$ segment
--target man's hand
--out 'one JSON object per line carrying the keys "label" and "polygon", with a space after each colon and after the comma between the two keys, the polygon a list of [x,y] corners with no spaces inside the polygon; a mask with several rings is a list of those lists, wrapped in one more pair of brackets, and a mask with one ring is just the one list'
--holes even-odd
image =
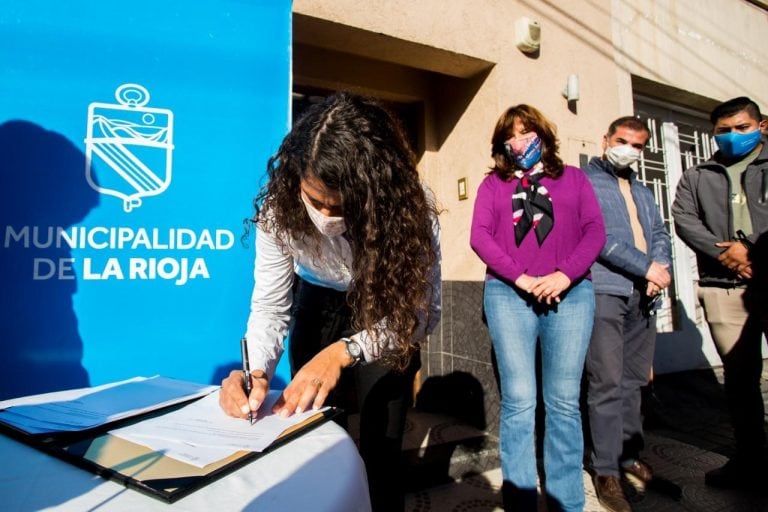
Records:
{"label": "man's hand", "polygon": [[649,281],[647,282],[646,291],[646,296],[650,297],[654,297],[659,294],[661,293],[661,288],[655,284]]}
{"label": "man's hand", "polygon": [[661,264],[653,260],[645,276],[648,282],[652,283],[660,289],[666,289],[671,283],[671,276],[668,270],[669,264]]}
{"label": "man's hand", "polygon": [[322,407],[330,391],[335,388],[340,378],[342,369],[353,362],[347,352],[345,342],[339,341],[328,346],[317,354],[299,370],[284,391],[273,408],[273,412],[282,416],[287,417],[295,413],[300,413],[310,408],[317,409]]}
{"label": "man's hand", "polygon": [[718,257],[719,262],[725,267],[738,274],[742,278],[747,279],[752,277],[752,270],[747,247],[740,242],[729,241],[725,241],[714,244],[717,246],[725,249]]}
{"label": "man's hand", "polygon": [[547,304],[551,304],[553,301],[560,302],[560,295],[563,291],[567,290],[571,283],[570,278],[560,271],[557,271],[537,279],[531,290],[531,292],[539,302],[546,301]]}
{"label": "man's hand", "polygon": [[252,371],[250,376],[252,385],[252,390],[250,396],[246,397],[244,392],[243,371],[239,370],[234,370],[222,381],[219,401],[221,407],[228,416],[242,418],[246,418],[250,412],[254,412],[254,418],[256,412],[266,397],[269,387],[269,383],[265,372],[258,370]]}

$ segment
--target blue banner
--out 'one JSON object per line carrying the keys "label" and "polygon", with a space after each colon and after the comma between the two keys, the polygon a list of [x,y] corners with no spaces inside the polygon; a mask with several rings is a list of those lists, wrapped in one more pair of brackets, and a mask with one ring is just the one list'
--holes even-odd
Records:
{"label": "blue banner", "polygon": [[117,2],[14,0],[0,10],[0,229],[0,350],[4,368],[0,375],[0,398],[97,384],[138,375],[156,375],[216,383],[239,362],[239,339],[244,333],[252,284],[253,238],[243,244],[244,220],[253,215],[252,198],[263,181],[267,158],[275,151],[289,126],[291,1],[183,0]]}

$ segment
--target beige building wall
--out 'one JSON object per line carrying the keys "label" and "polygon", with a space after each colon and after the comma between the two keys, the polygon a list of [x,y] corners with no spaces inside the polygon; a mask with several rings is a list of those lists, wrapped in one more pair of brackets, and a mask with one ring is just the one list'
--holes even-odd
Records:
{"label": "beige building wall", "polygon": [[[681,113],[698,126],[717,102],[746,93],[768,114],[768,81],[764,40],[768,30],[768,1],[749,0],[293,0],[293,88],[304,95],[323,94],[333,90],[350,90],[394,102],[414,139],[421,173],[435,192],[444,211],[441,216],[443,260],[443,313],[440,323],[421,350],[421,382],[452,375],[481,385],[487,425],[496,429],[500,400],[487,330],[482,323],[482,284],[485,267],[469,247],[470,226],[476,190],[490,165],[490,139],[496,120],[508,106],[526,102],[540,109],[558,127],[561,157],[571,165],[601,152],[601,140],[609,122],[618,117],[640,113],[653,118],[655,134],[665,121],[680,122]],[[658,373],[715,365],[719,362],[706,325],[697,315],[692,292],[693,275],[680,271],[685,286],[676,291],[676,308],[665,309],[669,323],[676,317],[680,325],[658,335],[654,369]],[[525,53],[516,47],[515,22],[525,17],[538,24],[541,34],[539,51]],[[561,95],[570,74],[578,76],[579,100],[570,103]],[[657,194],[668,205],[674,182],[663,178]],[[653,153],[656,159],[681,160],[666,150]],[[458,198],[458,180],[466,180],[467,199]],[[684,262],[687,249],[678,244],[676,251]],[[664,176],[673,176],[666,162],[661,162]]]}
{"label": "beige building wall", "polygon": [[[367,59],[405,65],[428,73],[416,73],[410,88],[398,85],[396,91],[409,91],[397,99],[414,99],[425,102],[425,149],[421,156],[420,169],[435,191],[444,210],[441,220],[443,228],[443,274],[445,280],[482,280],[484,267],[469,247],[469,230],[475,191],[490,164],[490,137],[496,120],[506,107],[518,103],[529,103],[539,108],[559,127],[562,154],[568,162],[577,164],[579,152],[592,153],[597,150],[597,140],[610,116],[618,112],[620,102],[609,39],[611,21],[608,7],[596,7],[593,1],[569,1],[569,11],[545,2],[474,0],[461,1],[421,0],[380,2],[353,0],[295,0],[293,9],[298,23],[293,37],[301,44],[334,46],[334,50]],[[542,34],[540,51],[533,57],[515,48],[514,21],[524,16],[539,22]],[[329,43],[326,36],[306,35],[301,26],[316,25],[317,18],[382,36],[381,41],[372,36],[351,35]],[[581,99],[576,103],[576,113],[571,111],[562,93],[569,74],[579,74]],[[573,24],[577,14],[588,17],[595,31],[581,31]],[[467,179],[468,199],[458,200],[458,181],[461,177]],[[408,72],[399,72],[395,66],[378,81],[390,81]],[[307,77],[295,76],[297,83],[307,83]],[[333,63],[316,61],[316,65],[329,66]],[[450,67],[454,60],[460,63],[454,68]]]}
{"label": "beige building wall", "polygon": [[[617,66],[624,72],[720,102],[741,95],[751,96],[763,109],[768,108],[768,54],[766,50],[766,31],[768,27],[768,11],[765,2],[751,2],[739,0],[647,0],[642,1],[612,0],[613,34]],[[656,91],[658,96],[692,106],[697,106],[695,100],[683,94],[670,93],[660,86]],[[654,90],[652,83],[647,92],[652,94]]]}
{"label": "beige building wall", "polygon": [[[445,210],[442,216],[443,278],[447,281],[482,281],[484,267],[468,246],[469,230],[476,188],[488,170],[491,132],[498,116],[511,104],[528,103],[537,107],[558,126],[562,156],[567,163],[578,165],[580,154],[594,155],[600,151],[601,137],[608,123],[616,117],[633,113],[633,92],[705,110],[715,101],[746,93],[768,108],[768,95],[764,43],[768,20],[766,9],[745,0],[392,0],[294,0],[294,81],[296,85],[332,89],[344,88],[419,106],[420,168]],[[515,47],[515,21],[523,16],[539,23],[541,30],[540,51],[527,55]],[[561,94],[571,73],[579,78],[579,100],[570,105]],[[468,199],[458,200],[458,179],[467,179]]]}

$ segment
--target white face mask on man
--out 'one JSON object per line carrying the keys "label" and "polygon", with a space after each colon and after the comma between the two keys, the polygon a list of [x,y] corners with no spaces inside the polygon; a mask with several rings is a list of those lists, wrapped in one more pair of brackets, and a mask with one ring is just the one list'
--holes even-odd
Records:
{"label": "white face mask on man", "polygon": [[327,216],[323,214],[318,210],[312,206],[302,191],[300,195],[309,216],[311,220],[320,233],[329,237],[334,237],[342,235],[346,230],[346,225],[343,217],[337,217]]}
{"label": "white face mask on man", "polygon": [[618,169],[624,169],[630,166],[639,160],[642,152],[628,144],[624,144],[607,148],[605,152],[605,157],[612,165]]}

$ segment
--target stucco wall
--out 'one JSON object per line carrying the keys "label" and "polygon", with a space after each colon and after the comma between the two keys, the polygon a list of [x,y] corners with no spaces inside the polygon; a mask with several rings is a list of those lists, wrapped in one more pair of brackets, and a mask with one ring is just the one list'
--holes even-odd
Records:
{"label": "stucco wall", "polygon": [[[419,134],[420,172],[434,190],[445,212],[441,214],[444,288],[442,320],[422,352],[423,378],[466,372],[483,384],[488,425],[495,425],[499,399],[489,352],[490,342],[480,314],[484,266],[468,246],[475,192],[490,164],[490,136],[498,116],[510,105],[526,102],[537,107],[558,126],[562,157],[567,163],[578,164],[580,154],[595,155],[601,150],[601,137],[612,119],[634,113],[634,94],[640,95],[645,103],[671,104],[706,113],[719,101],[743,94],[751,96],[768,112],[767,70],[764,39],[768,28],[766,3],[743,0],[567,0],[294,0],[294,82],[323,89],[345,88],[395,101],[418,104],[423,111]],[[659,336],[654,367],[659,373],[718,363],[704,323]],[[514,21],[524,16],[540,23],[541,48],[531,56],[515,48]],[[570,107],[561,93],[570,74],[579,76],[579,100]],[[467,179],[468,199],[458,200],[458,179]]]}
{"label": "stucco wall", "polygon": [[766,30],[768,26],[768,11],[743,0],[648,0],[640,1],[612,0],[613,18],[612,38],[616,48],[616,65],[635,75],[720,101],[741,95],[749,95],[763,108],[768,107],[768,61],[766,51]]}
{"label": "stucco wall", "polygon": [[[644,92],[667,100],[669,88],[654,91],[653,81],[683,91],[672,100],[692,105],[696,98],[724,99],[741,94],[751,95],[765,108],[768,104],[764,43],[768,19],[766,11],[744,0],[570,0],[566,2],[554,0],[387,0],[295,0],[293,13],[363,30],[390,39],[381,41],[370,36],[363,45],[341,39],[332,43],[339,51],[436,73],[412,90],[424,104],[426,145],[419,167],[445,209],[441,219],[443,230],[443,271],[445,280],[482,280],[484,267],[468,246],[474,192],[488,169],[491,131],[502,110],[515,103],[529,103],[539,108],[558,126],[562,156],[567,163],[578,164],[579,153],[596,154],[606,125],[616,117],[633,113],[633,76],[643,78]],[[514,21],[525,15],[541,24],[541,49],[534,57],[524,54],[514,46]],[[561,94],[570,73],[579,76],[580,96],[573,111]],[[457,179],[466,177],[470,198],[460,201],[457,196]],[[417,44],[411,46],[391,44],[393,39]]]}
{"label": "stucco wall", "polygon": [[[518,103],[529,103],[539,108],[558,126],[562,153],[566,161],[577,164],[579,152],[593,153],[607,122],[619,114],[620,94],[624,95],[623,103],[630,104],[631,88],[615,86],[618,78],[611,51],[609,4],[597,6],[591,1],[569,1],[566,11],[555,2],[529,1],[387,1],[385,9],[381,2],[353,0],[298,0],[294,2],[294,13],[329,20],[487,61],[494,66],[472,86],[446,81],[424,100],[432,121],[427,127],[427,136],[437,142],[423,154],[420,168],[445,210],[441,218],[443,229],[443,271],[445,280],[482,280],[484,267],[467,245],[475,190],[488,169],[491,133],[497,118],[506,107]],[[514,46],[514,21],[523,16],[539,21],[542,34],[541,49],[534,58],[523,53]],[[459,87],[467,87],[467,100],[457,120],[444,118],[441,111],[450,108],[451,94]],[[574,114],[561,94],[570,73],[580,77],[580,97]],[[457,182],[460,177],[467,178],[469,199],[458,200]],[[591,29],[585,31],[578,19],[588,19]],[[397,56],[392,60],[407,61],[408,56]],[[365,48],[353,48],[351,52],[364,52]]]}

